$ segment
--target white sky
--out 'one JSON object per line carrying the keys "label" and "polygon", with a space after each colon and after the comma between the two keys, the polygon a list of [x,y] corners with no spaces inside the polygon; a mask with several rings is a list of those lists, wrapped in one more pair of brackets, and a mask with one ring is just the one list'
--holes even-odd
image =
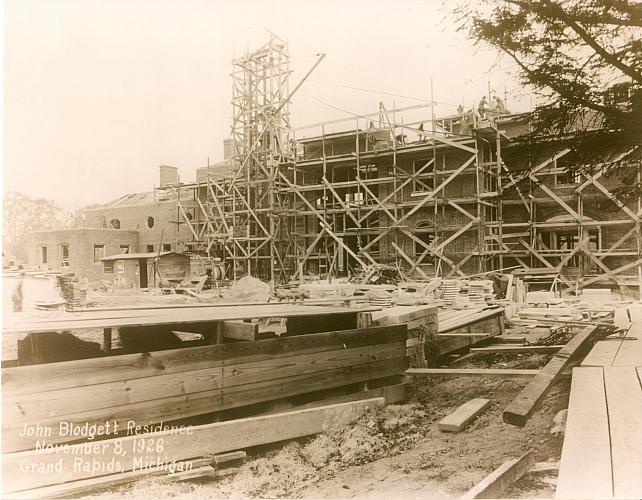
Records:
{"label": "white sky", "polygon": [[[458,34],[441,1],[419,0],[214,1],[176,0],[4,0],[4,189],[52,199],[66,207],[76,207],[95,202],[104,202],[127,193],[150,190],[157,181],[159,164],[178,165],[182,181],[194,180],[194,168],[222,159],[222,139],[229,136],[231,121],[231,59],[268,41],[268,28],[289,42],[293,75],[291,89],[316,60],[315,53],[326,52],[326,58],[294,98],[291,108],[294,127],[349,116],[318,101],[356,113],[376,112],[380,100],[388,107],[418,104],[417,100],[340,87],[345,85],[430,100],[430,76],[434,83],[434,95],[437,115],[453,114],[458,103],[470,107],[491,87],[503,94],[506,87],[510,110],[527,110],[530,100],[504,69],[494,66],[498,59],[493,51],[474,48],[462,33]],[[512,69],[508,60],[502,60],[507,70]]]}

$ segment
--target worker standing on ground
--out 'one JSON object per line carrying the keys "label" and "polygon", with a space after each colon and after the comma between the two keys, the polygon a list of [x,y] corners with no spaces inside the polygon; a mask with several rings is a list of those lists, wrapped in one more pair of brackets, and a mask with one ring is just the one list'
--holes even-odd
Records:
{"label": "worker standing on ground", "polygon": [[486,114],[487,108],[486,109],[487,103],[486,96],[483,96],[479,103],[478,108],[478,112],[481,119],[485,119],[486,118]]}
{"label": "worker standing on ground", "polygon": [[21,273],[18,282],[15,287],[12,294],[13,312],[22,312],[23,308],[23,293],[24,273]]}

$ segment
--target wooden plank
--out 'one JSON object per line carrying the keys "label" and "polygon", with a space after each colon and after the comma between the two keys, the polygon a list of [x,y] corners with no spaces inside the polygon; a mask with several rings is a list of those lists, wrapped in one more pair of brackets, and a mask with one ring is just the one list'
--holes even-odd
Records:
{"label": "wooden plank", "polygon": [[535,459],[533,451],[530,450],[517,459],[511,460],[503,464],[465,494],[461,498],[466,500],[482,498],[504,498],[504,494],[509,487],[520,478],[527,473],[534,463]]}
{"label": "wooden plank", "polygon": [[500,335],[495,337],[494,337],[493,341],[497,341],[498,343],[507,344],[522,344],[526,342],[526,338],[522,336]]}
{"label": "wooden plank", "polygon": [[475,417],[481,413],[491,404],[491,400],[480,398],[475,398],[460,406],[452,413],[448,415],[438,422],[438,427],[441,431],[458,432],[464,429]]}
{"label": "wooden plank", "polygon": [[454,330],[480,322],[484,320],[497,317],[502,316],[504,312],[503,308],[498,309],[491,309],[463,316],[464,317],[451,319],[444,321],[442,321],[440,317],[439,326],[439,333],[443,333]]}
{"label": "wooden plank", "polygon": [[232,339],[249,341],[253,341],[257,340],[257,335],[259,331],[259,323],[247,323],[240,321],[222,321],[223,335],[225,338]]}
{"label": "wooden plank", "polygon": [[437,319],[438,309],[436,306],[394,306],[384,310],[373,313],[373,320],[377,321],[379,325],[399,324],[408,322],[414,320],[428,317],[431,321]]}
{"label": "wooden plank", "polygon": [[223,366],[208,369],[182,372],[95,385],[90,385],[16,395],[4,396],[2,408],[3,427],[24,422],[34,422],[66,415],[105,409],[108,413],[110,408],[170,397],[216,390],[223,387]]}
{"label": "wooden plank", "polygon": [[164,374],[207,369],[228,364],[238,364],[242,362],[254,362],[277,356],[281,357],[342,348],[351,348],[375,344],[406,342],[405,324],[400,326],[375,327],[364,330],[348,330],[249,342],[244,342],[160,351],[148,353],[115,356],[2,369],[2,395],[23,394],[111,382],[124,382],[132,379]]}
{"label": "wooden plank", "polygon": [[503,413],[504,422],[523,427],[534,411],[537,405],[548,393],[553,384],[576,357],[582,355],[593,339],[598,327],[592,326],[582,330],[557,353],[553,357],[534,379],[530,382],[506,408]]}
{"label": "wooden plank", "polygon": [[[162,476],[164,480],[177,481],[182,481],[193,478],[208,475],[216,477],[226,475],[234,471],[234,465],[240,465],[246,458],[246,452],[238,451],[221,454],[210,458],[201,458],[178,463],[174,465],[176,472],[169,474],[167,470],[138,470],[85,479],[56,485],[21,491],[12,494],[12,499],[67,498],[81,494],[90,493],[98,489],[102,489],[125,485],[141,479]],[[178,472],[184,466],[186,470]]]}
{"label": "wooden plank", "polygon": [[275,317],[283,318],[324,317],[324,321],[330,321],[334,316],[351,317],[356,318],[356,313],[374,311],[380,309],[376,307],[355,307],[348,310],[339,307],[284,304],[275,305],[233,306],[210,308],[180,308],[157,310],[153,309],[132,311],[94,311],[81,313],[71,312],[60,312],[16,313],[5,319],[3,326],[4,333],[21,333],[110,328],[125,326],[142,326],[165,325],[200,322],[212,322],[230,320],[255,319]]}
{"label": "wooden plank", "polygon": [[46,438],[20,435],[24,428],[24,423],[3,425],[2,430],[2,444],[4,453],[35,448],[37,441],[49,443],[64,443],[71,440],[70,436],[61,433],[59,422],[64,421],[67,426],[104,425],[106,421],[119,424],[119,429],[125,429],[129,421],[141,426],[171,421],[277,399],[390,376],[403,375],[409,365],[405,356],[370,363],[262,382],[174,396],[153,400],[49,418],[42,418],[36,421],[24,422],[33,428],[38,424],[51,430]]}
{"label": "wooden plank", "polygon": [[400,403],[406,400],[406,395],[407,383],[403,383],[374,389],[370,389],[361,391],[328,398],[295,406],[290,409],[284,410],[271,410],[262,414],[271,414],[282,413],[286,411],[297,411],[303,409],[320,407],[326,405],[383,397],[386,404]]}
{"label": "wooden plank", "polygon": [[[162,442],[164,453],[177,461],[265,444],[318,433],[331,427],[345,425],[362,416],[367,410],[384,404],[383,397],[368,400],[346,403],[298,411],[191,427],[190,434],[173,434],[169,431],[151,435],[134,435],[115,440],[100,442],[104,447],[98,455],[82,455],[90,464],[93,458],[103,465],[115,459],[124,471],[133,470],[134,459],[156,462],[159,453],[129,453],[123,456],[115,450],[116,442],[126,450],[133,450],[133,443],[142,438],[148,438],[157,443]],[[5,455],[2,462],[3,492],[7,493],[87,478],[90,474],[74,467],[74,459],[80,455],[81,444],[68,447],[69,453],[58,453],[54,450],[42,450]],[[20,465],[29,462],[51,467],[60,461],[59,471],[52,474],[35,474],[24,470]]]}
{"label": "wooden plank", "polygon": [[580,367],[573,370],[567,421],[555,497],[567,499],[574,498],[611,498],[613,494],[611,459],[611,449],[603,373],[603,369],[595,367]]}
{"label": "wooden plank", "polygon": [[580,366],[587,367],[593,366],[594,367],[602,367],[611,366],[621,345],[621,341],[607,341],[603,340],[596,343],[586,357],[582,361]]}
{"label": "wooden plank", "polygon": [[405,373],[410,376],[443,376],[456,377],[463,376],[486,377],[504,377],[508,378],[517,377],[522,377],[531,378],[537,376],[541,370],[533,369],[458,369],[442,368],[431,369],[409,368]]}
{"label": "wooden plank", "polygon": [[405,356],[405,348],[403,343],[385,344],[346,349],[341,347],[337,350],[290,356],[213,368],[175,373],[102,384],[3,397],[3,425],[41,420],[50,417],[60,417],[71,414],[176,396],[259,382],[358,365]]}
{"label": "wooden plank", "polygon": [[635,368],[631,367],[604,368],[604,378],[611,444],[611,453],[613,484],[613,496],[617,498],[642,498],[642,392]]}
{"label": "wooden plank", "polygon": [[541,346],[515,346],[508,345],[504,346],[495,346],[475,348],[470,348],[470,352],[485,353],[552,353],[557,352],[565,346],[561,345]]}
{"label": "wooden plank", "polygon": [[278,358],[234,365],[223,366],[222,387],[226,387],[248,384],[333,369],[370,363],[376,361],[402,357],[405,355],[405,347],[403,343],[366,346],[348,349],[339,349],[283,358]]}
{"label": "wooden plank", "polygon": [[484,338],[496,335],[497,334],[489,333],[440,333],[436,336],[445,338],[450,337],[484,337]]}
{"label": "wooden plank", "polygon": [[[477,337],[458,336],[454,337],[438,337],[439,355],[442,356],[451,352],[480,343],[492,338],[492,336],[482,337]],[[500,335],[498,331],[496,335]]]}

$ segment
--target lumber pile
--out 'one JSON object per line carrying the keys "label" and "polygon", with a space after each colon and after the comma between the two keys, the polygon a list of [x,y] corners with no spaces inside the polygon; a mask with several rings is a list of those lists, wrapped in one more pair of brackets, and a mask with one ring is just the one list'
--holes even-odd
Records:
{"label": "lumber pile", "polygon": [[427,363],[425,355],[425,346],[427,338],[436,335],[438,327],[438,321],[437,308],[433,306],[396,306],[372,313],[373,323],[376,325],[397,325],[401,324],[406,325],[408,332],[408,337],[406,343],[407,354],[409,358],[411,367],[426,367]]}
{"label": "lumber pile", "polygon": [[62,421],[68,426],[103,425],[107,421],[125,428],[130,420],[141,426],[174,421],[198,415],[227,410],[289,397],[403,375],[407,367],[406,348],[406,326],[398,325],[304,335],[248,342],[238,342],[63,362],[2,369],[3,406],[2,437],[4,452],[34,449],[38,437],[24,435],[20,430],[39,426],[50,429],[45,441],[53,444],[69,442],[77,438],[59,427]]}
{"label": "lumber pile", "polygon": [[[91,446],[85,443],[67,445],[64,454],[58,449],[34,450],[3,455],[2,463],[3,493],[30,498],[50,498],[53,489],[57,495],[67,496],[92,478],[101,480],[94,481],[93,488],[100,487],[100,482],[107,483],[122,475],[146,467],[140,464],[151,464],[150,469],[167,471],[170,466],[181,472],[193,470],[202,457],[319,433],[329,428],[345,425],[357,419],[370,409],[384,404],[383,397],[290,412],[202,425],[184,427],[180,433],[172,429],[153,433],[135,433],[122,437],[95,442]],[[25,464],[36,464],[44,470],[54,469],[56,473],[33,473]],[[79,461],[88,467],[79,467]]]}

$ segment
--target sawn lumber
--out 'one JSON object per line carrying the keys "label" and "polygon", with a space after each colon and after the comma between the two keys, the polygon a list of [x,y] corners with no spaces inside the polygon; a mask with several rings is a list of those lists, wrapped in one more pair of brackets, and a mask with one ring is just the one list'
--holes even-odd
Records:
{"label": "sawn lumber", "polygon": [[582,354],[592,341],[598,328],[597,326],[590,326],[580,331],[572,340],[556,353],[546,366],[539,373],[518,395],[506,408],[503,413],[504,422],[515,425],[524,426],[534,411],[537,405],[546,395],[552,386],[572,361]]}

